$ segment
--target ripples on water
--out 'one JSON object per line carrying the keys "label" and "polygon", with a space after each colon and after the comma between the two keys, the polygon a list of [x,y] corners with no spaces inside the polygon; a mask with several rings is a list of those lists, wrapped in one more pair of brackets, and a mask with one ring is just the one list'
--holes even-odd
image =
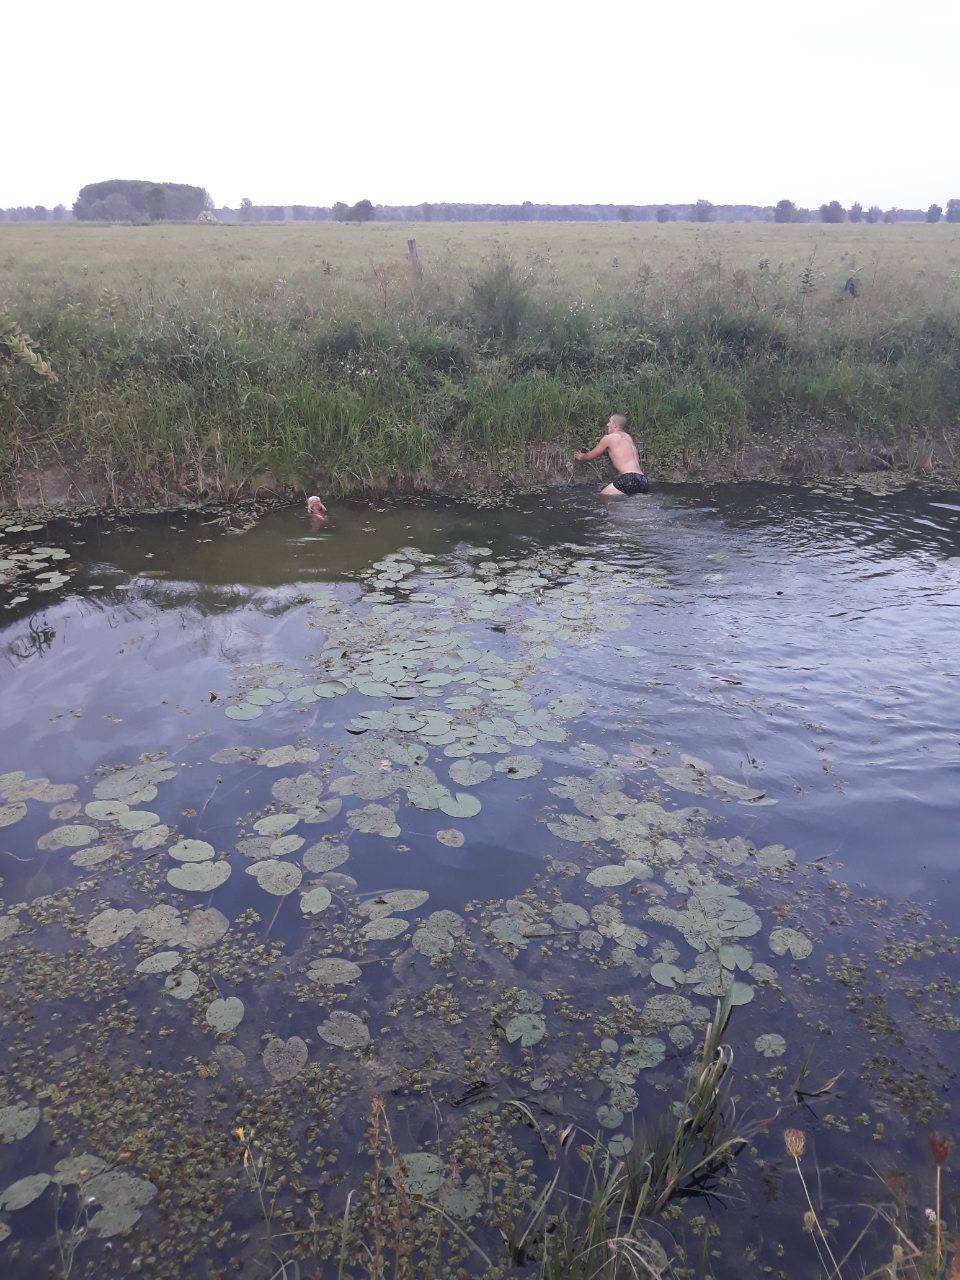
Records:
{"label": "ripples on water", "polygon": [[[103,1118],[141,1098],[142,1113],[125,1117],[135,1132],[134,1174],[153,1179],[157,1192],[117,1250],[164,1241],[152,1271],[160,1276],[203,1263],[182,1253],[233,1260],[244,1251],[228,1230],[214,1247],[200,1227],[179,1230],[205,1194],[213,1213],[256,1232],[229,1129],[238,1118],[252,1126],[267,1097],[278,1114],[259,1122],[276,1160],[293,1154],[312,1187],[329,1161],[332,1174],[317,1203],[337,1215],[364,1162],[356,1157],[374,1090],[384,1093],[401,1151],[458,1153],[467,1203],[471,1150],[482,1179],[495,1186],[484,1143],[508,1141],[498,1101],[523,1096],[545,1124],[628,1135],[671,1096],[690,1052],[683,1035],[635,1024],[610,999],[643,1003],[666,990],[650,964],[703,964],[662,914],[678,906],[677,863],[728,886],[762,919],[762,931],[729,938],[752,949],[748,1003],[735,1010],[736,1090],[755,1113],[784,1100],[808,1048],[820,1079],[845,1070],[839,1092],[806,1117],[821,1163],[853,1171],[824,1193],[870,1194],[869,1159],[919,1168],[930,1123],[944,1124],[954,974],[958,769],[956,608],[960,601],[957,495],[906,492],[880,498],[753,486],[664,489],[647,500],[600,504],[592,492],[577,489],[482,512],[465,506],[399,505],[337,513],[337,528],[315,535],[297,512],[275,512],[241,533],[194,516],[56,526],[36,536],[71,551],[70,582],[7,613],[0,768],[78,786],[76,801],[31,799],[25,816],[0,829],[2,896],[21,930],[1,943],[8,1075],[0,1105],[39,1106],[43,1119],[24,1137],[0,1146],[0,1189],[81,1151],[114,1161],[123,1130]],[[347,851],[336,869],[311,875],[301,847],[282,856],[312,883],[329,887],[332,903],[312,918],[297,908],[298,895],[269,896],[245,873],[253,824],[281,803],[275,784],[308,773],[345,805],[332,819],[293,829],[312,848],[322,837]],[[152,798],[131,805],[157,814],[170,836],[152,848],[149,836],[94,867],[78,867],[70,851],[42,849],[56,822],[89,824],[88,804],[108,769],[144,756],[174,762]],[[399,701],[352,690],[305,703],[285,699],[237,721],[224,714],[241,693],[270,686],[249,668],[351,681],[366,638],[398,642],[380,668],[413,654],[422,624],[428,668],[480,670],[479,682],[414,690]],[[163,948],[136,926],[110,946],[90,948],[88,922],[105,909],[135,911],[172,902],[184,917],[211,902],[230,922],[229,933],[207,950],[173,939],[179,973],[191,965],[201,979],[196,996],[176,1001],[160,976],[143,979],[135,965]],[[482,709],[456,708],[455,715],[522,717],[556,698],[583,699],[519,745],[453,757],[421,727],[348,731],[365,712],[443,710],[445,699],[479,692]],[[405,748],[415,741],[442,786],[483,803],[475,817],[383,796],[365,772],[362,793],[344,790],[344,755],[380,734]],[[769,1263],[776,1239],[808,1245],[783,1163],[779,1123],[757,1144],[776,1218],[721,1214],[721,1226]],[[616,821],[638,822],[629,805],[659,801],[670,814],[696,807],[682,832],[632,832],[611,847],[608,826],[591,842],[556,834],[564,813],[583,815],[605,793]],[[413,930],[436,910],[456,912],[455,939],[363,941],[370,920],[391,915],[368,896],[386,890],[427,891],[430,901],[403,913]],[[181,894],[164,880],[177,837],[205,840],[234,867],[229,881],[210,895]],[[16,1276],[50,1248],[51,1189],[7,1214]],[[667,1057],[613,1095],[604,1085],[604,1041],[658,1037]],[[532,777],[499,774],[457,786],[447,773],[456,759],[496,764],[509,749],[543,767]],[[303,1037],[308,1068],[272,1085],[261,1058],[266,1037]],[[313,988],[305,976],[318,955],[358,961],[363,978],[351,985]],[[367,1020],[370,1045],[332,1046],[317,1027],[339,1011]],[[804,930],[816,945],[810,960],[776,959],[766,940],[779,923]],[[654,876],[621,886],[584,883],[584,871],[649,859]],[[398,837],[352,830],[349,815],[364,804],[396,809]],[[245,1017],[236,1031],[216,1034],[204,1020],[213,998],[242,997]],[[797,869],[762,876],[754,852],[785,846]],[[290,745],[316,757],[264,769],[255,752]],[[456,1109],[449,1102],[481,1074],[491,1087],[476,1108]],[[527,1049],[504,1039],[511,1018],[547,1032]],[[783,1034],[784,1056],[767,1062],[753,1047],[759,1034]],[[500,575],[511,597],[465,594],[465,585]],[[698,970],[681,990],[705,1011],[711,983]],[[437,661],[443,634],[462,635],[466,661]],[[551,903],[593,914],[558,935]],[[197,1161],[180,1185],[172,1145],[189,1143]],[[372,756],[365,766],[388,774],[420,763]],[[85,1267],[102,1262],[102,1243],[87,1241],[77,1255]],[[182,1104],[166,1130],[157,1115],[173,1089]],[[624,951],[622,929],[646,931],[633,960]],[[510,1136],[546,1175],[529,1132]],[[143,1071],[143,1086],[128,1095],[117,1076]],[[755,1163],[740,1170],[752,1198],[760,1194]],[[303,1115],[313,1109],[320,1138],[304,1134]],[[239,746],[250,754],[229,763],[210,760]],[[463,843],[437,841],[437,831],[463,831]],[[680,762],[685,755],[710,765],[710,774]],[[98,842],[118,838],[97,818]],[[531,930],[521,940],[509,931],[525,919]]]}

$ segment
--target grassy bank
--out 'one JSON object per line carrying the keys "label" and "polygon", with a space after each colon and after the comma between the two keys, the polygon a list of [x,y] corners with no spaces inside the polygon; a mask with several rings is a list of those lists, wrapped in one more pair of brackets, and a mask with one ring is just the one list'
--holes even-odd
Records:
{"label": "grassy bank", "polygon": [[[286,227],[0,227],[0,309],[35,341],[56,382],[8,346],[0,348],[0,480],[7,503],[31,491],[29,476],[61,470],[74,497],[117,499],[141,493],[227,496],[316,485],[329,492],[569,477],[569,451],[593,439],[609,411],[628,411],[652,469],[684,475],[816,474],[889,465],[955,471],[960,399],[960,228],[949,226],[865,226],[443,225],[349,227],[310,224]],[[417,235],[424,278],[418,281],[406,257],[406,235]]]}

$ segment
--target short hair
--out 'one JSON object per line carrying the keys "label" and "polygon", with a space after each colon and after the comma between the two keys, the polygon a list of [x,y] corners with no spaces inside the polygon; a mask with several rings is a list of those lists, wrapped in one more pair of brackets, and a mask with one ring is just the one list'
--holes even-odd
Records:
{"label": "short hair", "polygon": [[628,423],[628,415],[621,413],[616,413],[611,415],[610,421],[617,425],[621,429],[625,429]]}

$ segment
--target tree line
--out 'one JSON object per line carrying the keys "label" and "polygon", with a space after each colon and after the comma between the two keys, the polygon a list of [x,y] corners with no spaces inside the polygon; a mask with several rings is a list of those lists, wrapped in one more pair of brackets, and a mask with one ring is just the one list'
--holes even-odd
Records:
{"label": "tree line", "polygon": [[256,204],[246,196],[238,208],[215,207],[204,187],[139,180],[113,180],[85,185],[70,211],[62,204],[50,210],[41,205],[0,209],[0,221],[64,221],[72,217],[82,221],[143,223],[171,221],[270,222],[332,221],[362,223],[374,220],[415,222],[630,221],[684,222],[747,221],[790,223],[817,220],[827,223],[852,222],[946,221],[960,223],[960,199],[948,199],[945,209],[935,202],[925,210],[891,208],[883,211],[876,203],[866,209],[857,201],[847,209],[835,199],[812,211],[784,198],[775,205],[716,204],[704,198],[688,204],[541,204],[528,201],[517,204],[424,203],[413,205],[375,205],[367,198],[350,205],[339,201],[330,206]]}

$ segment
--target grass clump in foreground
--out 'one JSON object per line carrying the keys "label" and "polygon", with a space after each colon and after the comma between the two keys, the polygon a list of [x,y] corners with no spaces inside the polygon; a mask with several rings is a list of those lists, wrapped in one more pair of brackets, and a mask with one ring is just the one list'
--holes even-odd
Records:
{"label": "grass clump in foreground", "polygon": [[[875,228],[846,228],[839,253],[821,227],[804,262],[788,227],[779,243],[766,228],[714,228],[684,236],[640,225],[626,230],[504,228],[498,244],[488,230],[419,231],[424,281],[409,272],[394,228],[227,228],[125,229],[67,228],[24,232],[34,249],[19,273],[0,257],[0,308],[35,358],[26,361],[0,342],[0,472],[9,502],[20,476],[60,463],[75,473],[79,498],[87,481],[114,502],[136,494],[230,497],[283,489],[469,488],[472,483],[568,477],[570,452],[594,437],[612,409],[628,412],[652,467],[820,474],[843,465],[953,465],[960,390],[960,307],[948,281],[960,244],[952,228],[892,228],[918,257],[915,268],[897,258],[892,234],[878,240]],[[22,228],[8,228],[0,244],[12,248]],[[82,260],[98,253],[97,277]],[[116,262],[133,243],[140,257]]]}

